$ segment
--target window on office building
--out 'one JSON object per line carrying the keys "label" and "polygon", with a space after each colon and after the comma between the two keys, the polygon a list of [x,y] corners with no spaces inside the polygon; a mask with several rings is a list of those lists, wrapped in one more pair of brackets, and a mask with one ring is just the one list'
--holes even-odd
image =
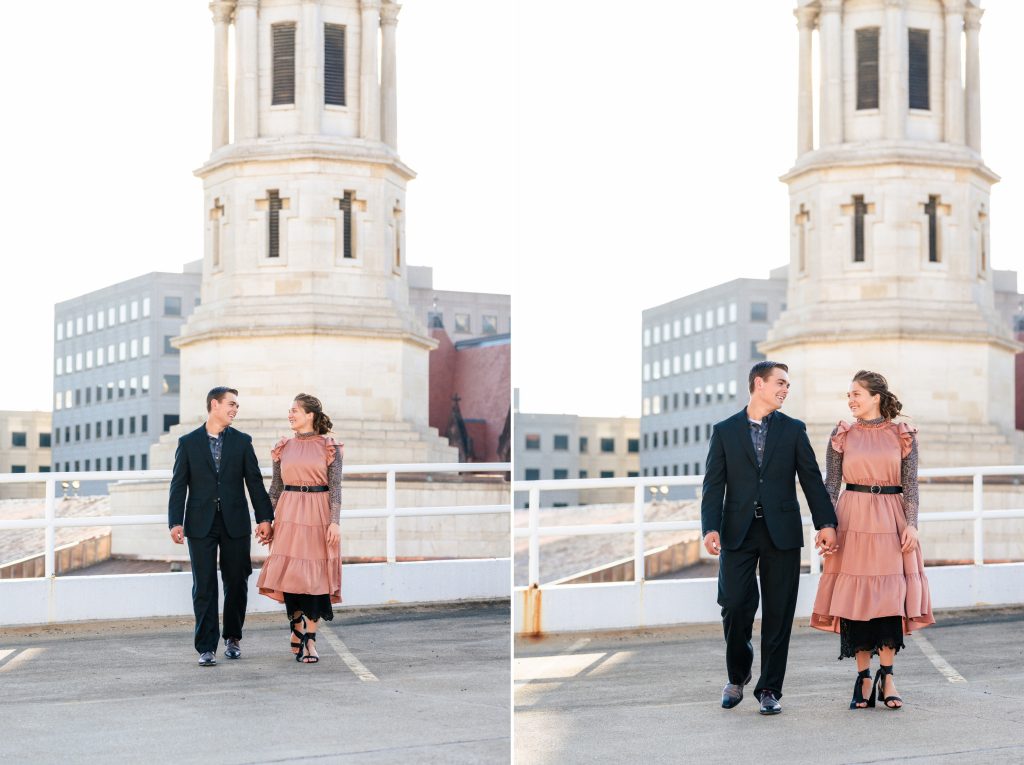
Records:
{"label": "window on office building", "polygon": [[635,438],[629,438],[628,441],[628,453],[639,453],[639,439]]}
{"label": "window on office building", "polygon": [[556,434],[553,439],[553,449],[559,451],[567,451],[569,448],[569,436],[562,434]]}
{"label": "window on office building", "polygon": [[92,432],[91,423],[85,423],[85,440],[91,440],[92,435],[91,434]]}
{"label": "window on office building", "polygon": [[705,440],[710,440],[711,436],[712,429],[712,425],[709,423],[705,425]]}
{"label": "window on office building", "polygon": [[540,480],[540,470],[536,468],[526,468],[524,471],[524,478],[529,481],[534,480]]}
{"label": "window on office building", "polygon": [[584,479],[588,478],[589,474],[587,470],[583,469],[582,469],[578,471],[578,476],[580,479]]}
{"label": "window on office building", "polygon": [[768,304],[765,302],[752,302],[750,305],[750,321],[757,321],[762,322],[768,320]]}
{"label": "window on office building", "polygon": [[140,470],[148,470],[148,455],[144,453],[144,454],[140,455]]}
{"label": "window on office building", "polygon": [[659,445],[659,433],[656,431],[651,434],[652,436],[652,448],[657,449]]}
{"label": "window on office building", "polygon": [[125,422],[124,418],[118,418],[118,429],[117,434],[120,436],[124,435],[124,429]]}
{"label": "window on office building", "polygon": [[600,478],[614,478],[615,476],[614,471],[610,470],[604,470],[600,471]]}
{"label": "window on office building", "polygon": [[179,423],[179,415],[175,414],[165,414],[163,417],[163,432],[166,433],[173,427]]}
{"label": "window on office building", "polygon": [[683,332],[684,336],[690,335],[692,330],[692,326],[691,317],[685,316],[683,319]]}
{"label": "window on office building", "polygon": [[568,470],[563,468],[555,468],[553,471],[553,479],[563,480],[568,478]]}
{"label": "window on office building", "polygon": [[131,339],[130,342],[130,350],[129,352],[130,358],[138,358],[139,352],[139,348],[138,339]]}
{"label": "window on office building", "polygon": [[600,448],[602,453],[614,453],[615,449],[615,442],[614,438],[601,438],[601,444]]}
{"label": "window on office building", "polygon": [[135,434],[136,430],[136,417],[132,415],[129,419],[129,434]]}
{"label": "window on office building", "polygon": [[164,394],[178,394],[180,391],[180,375],[163,375],[163,385],[162,389]]}
{"label": "window on office building", "polygon": [[688,445],[690,438],[690,431],[689,426],[684,426],[683,431],[683,443]]}
{"label": "window on office building", "polygon": [[26,473],[26,465],[12,465],[11,469],[11,473]]}
{"label": "window on office building", "polygon": [[134,471],[135,467],[135,455],[133,454],[134,455],[129,455],[129,469]]}
{"label": "window on office building", "polygon": [[757,346],[760,341],[754,340],[750,342],[750,360],[755,361],[766,360],[766,357],[763,353],[759,352]]}
{"label": "window on office building", "polygon": [[75,425],[75,441],[77,442],[81,440],[81,429],[80,425]]}
{"label": "window on office building", "polygon": [[526,434],[525,439],[525,446],[526,450],[541,450],[541,438],[539,434]]}
{"label": "window on office building", "polygon": [[15,431],[12,434],[12,447],[27,447],[27,432]]}
{"label": "window on office building", "polygon": [[694,465],[694,469],[693,474],[696,475],[700,475],[700,463],[695,461]]}
{"label": "window on office building", "polygon": [[175,296],[165,296],[164,301],[164,316],[182,316],[182,298]]}
{"label": "window on office building", "polygon": [[579,453],[584,454],[588,452],[589,442],[587,436],[579,436]]}
{"label": "window on office building", "polygon": [[679,429],[677,428],[672,430],[673,436],[673,445],[675,446],[679,444]]}
{"label": "window on office building", "polygon": [[148,432],[148,415],[144,414],[141,417],[140,429],[142,433]]}
{"label": "window on office building", "polygon": [[108,419],[106,423],[106,433],[107,437],[112,437],[113,433],[113,421]]}
{"label": "window on office building", "polygon": [[150,297],[144,297],[142,301],[142,313],[143,317],[150,317]]}
{"label": "window on office building", "polygon": [[493,335],[498,333],[498,321],[496,315],[482,315],[481,320],[481,333],[484,335]]}
{"label": "window on office building", "polygon": [[123,470],[124,468],[124,457],[122,456],[118,456],[117,459],[117,470]]}
{"label": "window on office building", "polygon": [[110,472],[113,468],[113,462],[111,457],[107,457],[106,460],[106,470]]}
{"label": "window on office building", "polygon": [[471,321],[470,314],[466,313],[455,313],[454,333],[460,333],[467,334],[471,333]]}

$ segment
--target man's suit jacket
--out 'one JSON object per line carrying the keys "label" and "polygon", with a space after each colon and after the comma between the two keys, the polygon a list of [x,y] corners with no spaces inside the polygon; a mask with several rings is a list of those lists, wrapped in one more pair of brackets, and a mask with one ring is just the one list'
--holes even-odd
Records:
{"label": "man's suit jacket", "polygon": [[741,545],[754,518],[754,505],[759,502],[764,507],[764,520],[773,543],[778,550],[803,547],[803,534],[794,477],[798,477],[809,506],[815,528],[837,523],[833,505],[825,487],[803,423],[776,410],[769,424],[761,467],[757,465],[746,408],[714,426],[704,476],[701,512],[702,532],[719,531],[723,549],[736,549]]}
{"label": "man's suit jacket", "polygon": [[187,537],[203,537],[209,534],[216,511],[216,500],[220,500],[223,525],[231,538],[238,538],[249,535],[252,531],[243,484],[247,486],[257,522],[273,521],[273,511],[261,474],[250,436],[230,427],[224,430],[219,473],[214,462],[205,425],[181,437],[176,451],[168,505],[169,527],[183,525]]}

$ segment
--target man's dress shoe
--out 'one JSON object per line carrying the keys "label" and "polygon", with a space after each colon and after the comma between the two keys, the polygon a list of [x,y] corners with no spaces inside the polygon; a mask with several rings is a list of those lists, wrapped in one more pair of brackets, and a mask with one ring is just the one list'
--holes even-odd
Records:
{"label": "man's dress shoe", "polygon": [[225,657],[228,659],[239,659],[241,655],[239,640],[234,638],[227,638],[225,641]]}
{"label": "man's dress shoe", "polygon": [[765,690],[761,692],[760,701],[760,714],[765,715],[772,715],[780,713],[782,709],[774,691],[770,690]]}
{"label": "man's dress shoe", "polygon": [[742,685],[729,683],[723,688],[722,703],[722,707],[726,709],[731,709],[740,703],[743,698],[743,687],[751,682],[752,676],[750,673]]}
{"label": "man's dress shoe", "polygon": [[207,667],[216,665],[216,660],[214,652],[210,651],[202,653],[199,660],[199,666]]}

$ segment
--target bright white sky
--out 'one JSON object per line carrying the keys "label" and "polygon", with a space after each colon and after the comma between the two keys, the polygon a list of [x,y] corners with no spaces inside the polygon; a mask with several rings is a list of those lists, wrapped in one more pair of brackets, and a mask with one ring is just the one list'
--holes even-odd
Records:
{"label": "bright white sky", "polygon": [[[575,0],[518,0],[517,49],[518,85],[517,160],[519,202],[514,300],[513,381],[520,390],[520,411],[616,416],[640,416],[641,310],[737,277],[765,278],[770,268],[788,262],[788,193],[778,178],[794,161],[798,38],[791,0],[620,4]],[[993,267],[1024,271],[1024,153],[1021,142],[1024,4],[1016,0],[988,0],[981,33],[983,153],[989,166],[1005,179],[993,189],[991,227]]]}
{"label": "bright white sky", "polygon": [[[202,257],[202,186],[192,174],[210,152],[213,26],[207,0],[164,2],[51,0],[47,2],[4,3],[0,29],[0,66],[5,106],[0,128],[4,270],[0,285],[0,360],[0,409],[50,409],[52,403],[53,303],[151,271],[180,271],[183,263]],[[402,157],[420,176],[410,184],[407,200],[407,238],[410,263],[434,267],[434,285],[441,289],[509,293],[512,285],[514,246],[510,224],[514,217],[514,18],[510,4],[495,2],[405,0],[398,24],[399,142]]]}

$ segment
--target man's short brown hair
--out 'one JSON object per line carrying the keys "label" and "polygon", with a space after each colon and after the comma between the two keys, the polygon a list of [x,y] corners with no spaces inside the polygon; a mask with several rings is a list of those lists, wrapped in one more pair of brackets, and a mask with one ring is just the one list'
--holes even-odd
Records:
{"label": "man's short brown hair", "polygon": [[748,380],[748,386],[750,394],[754,392],[756,378],[760,378],[765,381],[771,376],[772,372],[776,367],[788,373],[788,365],[781,363],[767,360],[759,362],[752,367],[749,373]]}
{"label": "man's short brown hair", "polygon": [[206,403],[206,408],[207,412],[210,412],[212,407],[212,401],[215,400],[222,402],[224,397],[228,394],[238,395],[238,390],[231,388],[222,386],[218,386],[210,390],[207,396]]}

